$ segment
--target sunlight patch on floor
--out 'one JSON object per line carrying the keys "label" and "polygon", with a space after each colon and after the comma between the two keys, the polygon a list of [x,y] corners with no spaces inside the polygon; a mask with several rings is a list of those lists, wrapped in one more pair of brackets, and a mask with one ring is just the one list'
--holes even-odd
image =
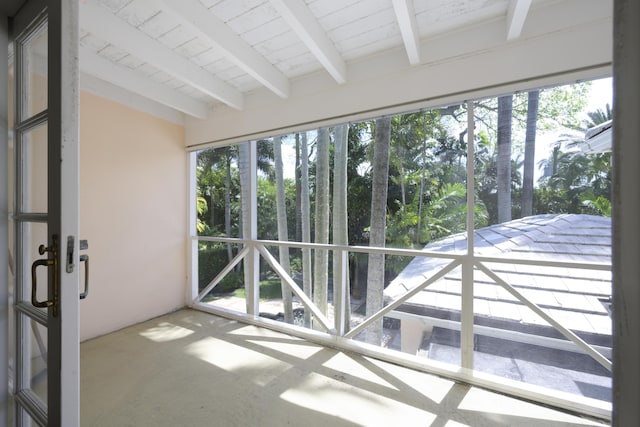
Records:
{"label": "sunlight patch on floor", "polygon": [[[339,374],[333,379],[313,373],[297,386],[290,388],[280,395],[282,399],[298,406],[331,415],[339,418],[348,413],[348,420],[355,425],[413,425],[420,419],[420,425],[428,425],[436,419],[436,415],[427,411],[361,388],[345,383]],[[354,411],[354,408],[374,408],[376,410]]]}
{"label": "sunlight patch on floor", "polygon": [[450,420],[443,426],[446,427],[472,427],[471,425],[467,424],[460,423],[452,420]]}
{"label": "sunlight patch on floor", "polygon": [[309,359],[324,349],[322,347],[315,345],[310,345],[308,342],[302,341],[297,342],[293,340],[290,342],[285,342],[281,340],[257,340],[249,339],[246,341],[257,345],[262,346],[271,350],[287,355],[302,359]]}
{"label": "sunlight patch on floor", "polygon": [[184,338],[194,333],[193,331],[167,322],[162,322],[156,326],[140,332],[140,335],[155,342],[159,343],[172,341]]}
{"label": "sunlight patch on floor", "polygon": [[198,358],[216,367],[229,372],[240,372],[244,378],[250,378],[253,383],[260,386],[264,386],[270,383],[292,367],[292,365],[272,357],[268,356],[256,351],[219,339],[208,337],[191,344],[185,347],[185,353]]}

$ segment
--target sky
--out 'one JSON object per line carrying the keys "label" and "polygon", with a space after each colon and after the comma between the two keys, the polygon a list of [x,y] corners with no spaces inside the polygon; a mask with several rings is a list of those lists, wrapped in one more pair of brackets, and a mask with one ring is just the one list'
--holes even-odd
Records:
{"label": "sky", "polygon": [[598,109],[604,110],[607,103],[612,106],[612,93],[613,89],[612,84],[612,78],[604,78],[606,79],[594,80],[592,83],[587,109],[587,111],[594,111]]}

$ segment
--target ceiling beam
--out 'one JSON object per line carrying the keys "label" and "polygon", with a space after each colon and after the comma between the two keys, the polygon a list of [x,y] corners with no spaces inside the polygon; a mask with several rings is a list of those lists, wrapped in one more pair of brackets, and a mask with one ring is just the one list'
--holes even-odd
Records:
{"label": "ceiling beam", "polygon": [[243,108],[244,97],[242,93],[193,63],[127,23],[113,14],[94,0],[87,0],[81,4],[80,13],[80,20],[82,28],[109,43],[128,52],[143,61],[148,63],[211,97],[239,110]]}
{"label": "ceiling beam", "polygon": [[420,63],[420,50],[419,33],[416,20],[414,8],[412,0],[393,0],[392,2],[407,54],[411,65],[416,65]]}
{"label": "ceiling beam", "polygon": [[223,22],[217,18],[197,0],[157,0],[164,6],[162,10],[168,10],[184,25],[192,28],[202,38],[212,44],[226,56],[231,61],[280,97],[285,98],[289,97],[289,81],[286,77],[261,55],[242,39],[230,28]]}
{"label": "ceiling beam", "polygon": [[208,108],[206,104],[159,83],[154,82],[139,73],[118,65],[84,47],[80,47],[80,67],[81,71],[122,88],[182,112],[201,119],[206,119],[208,115]]}
{"label": "ceiling beam", "polygon": [[520,36],[526,19],[532,2],[532,0],[511,0],[508,10],[507,21],[507,40],[513,40],[519,38]]}
{"label": "ceiling beam", "polygon": [[80,90],[91,93],[102,98],[107,99],[139,111],[144,112],[182,126],[185,124],[185,117],[191,117],[189,115],[148,98],[120,87],[90,74],[86,72],[80,71]]}
{"label": "ceiling beam", "polygon": [[301,40],[329,73],[337,82],[341,84],[346,82],[346,65],[333,43],[326,34],[316,19],[306,5],[302,0],[270,0],[271,3]]}

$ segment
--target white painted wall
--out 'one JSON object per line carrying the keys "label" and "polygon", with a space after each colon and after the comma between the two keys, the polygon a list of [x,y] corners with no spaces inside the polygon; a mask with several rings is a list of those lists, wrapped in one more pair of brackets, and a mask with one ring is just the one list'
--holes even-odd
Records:
{"label": "white painted wall", "polygon": [[187,232],[186,207],[187,175],[184,147],[184,130],[181,126],[91,94],[83,92],[81,96],[81,221],[81,238],[89,240],[90,270],[90,292],[88,298],[81,302],[81,341],[172,311],[184,306],[184,292],[186,281],[186,237]]}
{"label": "white painted wall", "polygon": [[[507,23],[498,25],[493,21],[434,39],[422,39],[422,65],[410,66],[402,48],[348,64],[348,83],[339,86],[325,71],[291,81],[291,97],[282,100],[266,90],[259,90],[246,95],[244,110],[240,111],[224,106],[215,106],[208,121],[189,117],[185,119],[188,146],[217,142],[238,141],[340,122],[350,119],[368,118],[377,114],[405,111],[411,108],[435,106],[483,96],[493,96],[505,92],[610,75],[612,55],[612,14],[610,1],[594,0],[573,0],[548,4],[552,14],[543,8],[532,9],[525,24],[521,38],[510,42],[506,41]],[[575,1],[579,1],[580,16],[575,15]]]}

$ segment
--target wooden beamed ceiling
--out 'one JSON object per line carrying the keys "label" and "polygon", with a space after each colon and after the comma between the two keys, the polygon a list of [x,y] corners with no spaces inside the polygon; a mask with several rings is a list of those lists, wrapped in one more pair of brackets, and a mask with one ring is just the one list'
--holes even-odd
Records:
{"label": "wooden beamed ceiling", "polygon": [[[312,73],[326,72],[337,85],[349,84],[349,63],[393,49],[405,49],[408,67],[425,65],[423,51],[428,50],[431,38],[472,25],[493,20],[507,23],[504,38],[505,42],[517,39],[521,35],[534,0],[463,0],[452,2],[440,0],[169,0],[83,0],[81,4],[81,68],[83,72],[185,114],[205,119],[210,108],[219,102],[242,111],[248,93],[263,87],[285,101],[290,95],[293,79]],[[558,0],[536,0],[542,4]]]}

